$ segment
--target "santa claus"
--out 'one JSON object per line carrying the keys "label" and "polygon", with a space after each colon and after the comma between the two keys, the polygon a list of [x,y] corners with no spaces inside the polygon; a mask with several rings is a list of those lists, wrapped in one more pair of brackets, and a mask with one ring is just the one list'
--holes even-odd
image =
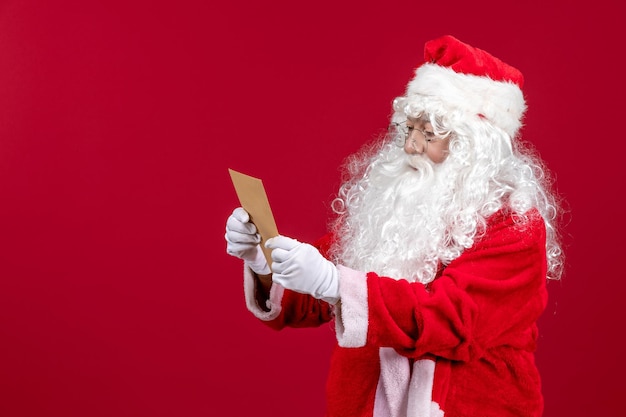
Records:
{"label": "santa claus", "polygon": [[245,260],[244,287],[247,306],[254,315],[273,328],[317,326],[334,320],[337,339],[327,384],[327,417],[541,416],[543,410],[540,377],[534,361],[537,336],[536,322],[547,304],[546,279],[560,279],[563,262],[557,227],[559,210],[548,172],[539,158],[517,136],[526,107],[521,72],[486,52],[446,35],[425,44],[425,63],[418,67],[403,96],[395,99],[389,135],[346,160],[346,177],[332,206],[337,214],[330,233],[312,246],[282,235],[268,240],[265,245],[272,250],[271,272],[259,246],[260,237],[243,208],[236,208],[226,225],[227,253]]}

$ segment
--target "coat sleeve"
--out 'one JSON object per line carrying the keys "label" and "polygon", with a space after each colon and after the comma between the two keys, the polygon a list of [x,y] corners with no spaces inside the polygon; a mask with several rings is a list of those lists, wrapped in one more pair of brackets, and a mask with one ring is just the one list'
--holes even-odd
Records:
{"label": "coat sleeve", "polygon": [[340,285],[341,301],[337,308],[336,328],[339,345],[346,347],[376,346],[394,348],[403,355],[413,357],[431,354],[453,360],[467,361],[480,356],[485,349],[504,345],[529,350],[533,349],[536,337],[536,321],[545,308],[547,297],[546,287],[545,225],[537,210],[531,210],[522,217],[497,212],[490,220],[485,233],[475,245],[449,264],[429,286],[400,279],[378,276],[375,272],[363,273],[340,266]]}
{"label": "coat sleeve", "polygon": [[[270,291],[269,297],[264,304],[259,300],[257,288],[258,280],[249,268],[244,268],[244,292],[247,309],[270,327],[279,330],[288,327],[317,327],[334,319],[334,308],[329,304],[312,296],[295,292],[284,288],[278,284],[274,283]],[[331,235],[326,235],[314,244],[324,256],[330,244]]]}

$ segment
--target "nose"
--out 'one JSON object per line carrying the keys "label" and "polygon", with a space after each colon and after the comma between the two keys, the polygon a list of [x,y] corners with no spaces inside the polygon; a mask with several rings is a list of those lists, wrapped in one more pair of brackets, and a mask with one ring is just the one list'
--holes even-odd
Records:
{"label": "nose", "polygon": [[404,146],[404,151],[408,154],[414,155],[415,154],[420,154],[424,153],[425,149],[425,141],[418,134],[419,139],[415,137],[415,131],[411,131],[406,139]]}

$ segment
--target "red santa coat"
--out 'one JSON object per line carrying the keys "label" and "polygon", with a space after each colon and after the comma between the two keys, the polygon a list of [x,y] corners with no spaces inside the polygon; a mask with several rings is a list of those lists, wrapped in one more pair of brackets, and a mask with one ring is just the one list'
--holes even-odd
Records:
{"label": "red santa coat", "polygon": [[[540,379],[534,360],[537,336],[537,322],[547,303],[546,278],[545,224],[538,212],[532,209],[523,217],[502,211],[490,217],[485,235],[440,272],[436,279],[428,285],[380,276],[373,272],[366,273],[339,266],[341,302],[334,307],[322,301],[273,285],[266,308],[260,308],[256,300],[256,280],[248,269],[244,274],[244,287],[247,305],[251,312],[273,328],[318,326],[335,319],[337,345],[332,355],[327,385],[327,417],[470,417],[542,416],[543,406]],[[331,241],[327,238],[318,242],[321,253],[326,254]]]}

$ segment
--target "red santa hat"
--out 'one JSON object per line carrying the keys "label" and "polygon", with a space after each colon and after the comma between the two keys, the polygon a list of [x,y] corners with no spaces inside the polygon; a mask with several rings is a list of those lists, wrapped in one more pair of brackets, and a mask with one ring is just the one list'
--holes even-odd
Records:
{"label": "red santa hat", "polygon": [[[520,71],[486,52],[462,42],[449,34],[426,43],[424,52],[425,62],[416,69],[415,76],[408,84],[406,95],[408,100],[423,98],[425,103],[438,103],[437,107],[451,111],[458,110],[464,114],[485,119],[514,137],[519,129],[526,106],[522,90],[523,76]],[[426,107],[425,112],[431,112]]]}

